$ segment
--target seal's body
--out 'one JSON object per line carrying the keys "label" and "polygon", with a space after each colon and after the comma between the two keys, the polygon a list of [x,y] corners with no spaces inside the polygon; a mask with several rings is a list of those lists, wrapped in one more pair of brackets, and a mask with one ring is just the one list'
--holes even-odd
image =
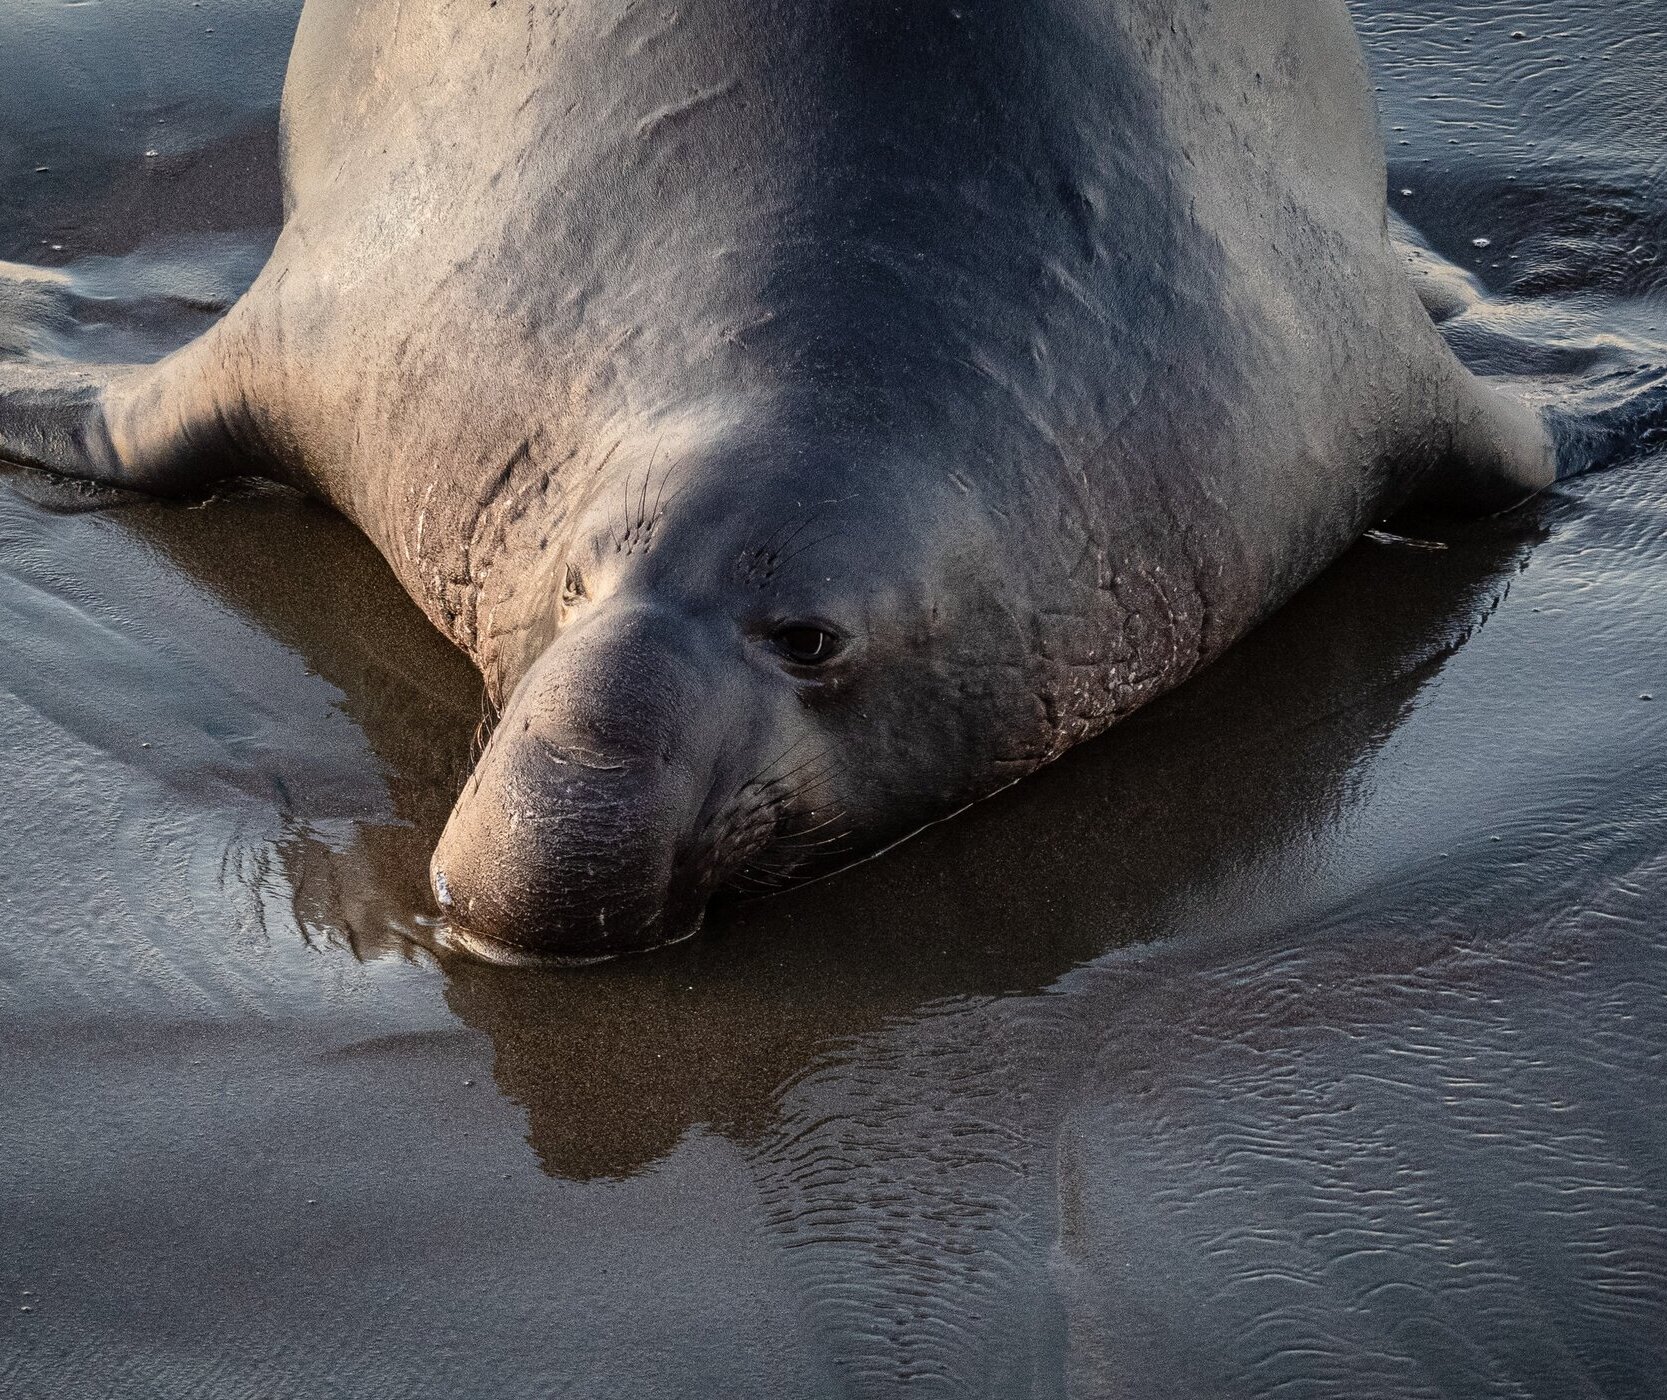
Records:
{"label": "seal's body", "polygon": [[1437,336],[1386,233],[1383,154],[1362,59],[1342,0],[901,0],[695,0],[675,6],[584,0],[564,6],[307,0],[284,97],[285,226],[266,271],[216,330],[158,365],[69,380],[17,365],[0,371],[0,456],[140,488],[179,491],[231,473],[271,474],[327,499],[370,535],[420,606],[478,663],[503,717],[435,855],[436,894],[466,929],[518,945],[591,956],[686,936],[719,885],[773,885],[857,857],[1018,778],[1189,675],[1309,581],[1373,522],[1414,500],[1496,508],[1555,478],[1552,443],[1535,416],[1474,381]]}

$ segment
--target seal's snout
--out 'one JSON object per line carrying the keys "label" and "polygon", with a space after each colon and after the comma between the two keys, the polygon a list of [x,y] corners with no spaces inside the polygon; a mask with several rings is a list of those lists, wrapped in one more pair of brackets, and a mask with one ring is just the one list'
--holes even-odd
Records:
{"label": "seal's snout", "polygon": [[431,866],[431,881],[438,904],[465,939],[486,940],[519,952],[560,957],[593,958],[657,946],[689,936],[699,928],[707,890],[683,852],[699,806],[693,783],[671,765],[615,762],[605,765],[577,764],[524,730],[490,746],[438,843]]}
{"label": "seal's snout", "polygon": [[517,689],[441,837],[429,870],[435,898],[462,941],[493,944],[517,954],[574,958],[604,957],[678,941],[699,930],[712,881],[696,850],[702,808],[713,786],[723,731],[711,714],[709,669],[691,651],[686,628],[641,609],[558,640]]}

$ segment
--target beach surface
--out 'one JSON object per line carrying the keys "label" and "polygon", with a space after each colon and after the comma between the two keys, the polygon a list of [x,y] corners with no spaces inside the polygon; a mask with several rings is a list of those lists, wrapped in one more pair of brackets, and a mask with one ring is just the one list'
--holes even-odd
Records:
{"label": "beach surface", "polygon": [[[479,680],[407,601],[367,543],[328,511],[273,488],[239,488],[193,504],[108,501],[18,470],[0,478],[0,1395],[75,1398],[821,1397],[1417,1397],[1644,1400],[1667,1390],[1667,446],[1639,441],[1625,464],[1438,539],[1370,538],[1202,678],[1014,790],[833,881],[719,912],[709,935],[666,953],[573,972],[497,969],[436,951],[425,866],[484,719]],[[1451,341],[1473,365],[1588,404],[1622,403],[1667,356],[1667,15],[1655,0],[1357,0],[1391,160],[1391,207],[1421,266],[1452,289]],[[296,0],[0,0],[0,354],[117,361],[160,356],[220,316],[258,271],[278,228],[276,113]]]}

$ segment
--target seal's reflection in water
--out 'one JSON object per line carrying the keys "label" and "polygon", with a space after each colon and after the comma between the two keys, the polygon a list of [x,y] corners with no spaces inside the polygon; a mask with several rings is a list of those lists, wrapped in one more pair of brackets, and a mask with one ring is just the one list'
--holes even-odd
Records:
{"label": "seal's reflection in water", "polygon": [[[1392,733],[1425,684],[1484,621],[1537,539],[1543,506],[1447,535],[1447,548],[1367,541],[1218,665],[1171,698],[1016,789],[872,862],[817,885],[719,909],[706,936],[667,952],[579,970],[502,969],[440,952],[451,1010],[492,1040],[497,1086],[526,1110],[529,1138],[548,1174],[572,1179],[625,1178],[664,1156],[696,1124],[752,1142],[772,1121],[779,1093],[850,1039],[936,1003],[1035,992],[1115,946],[1162,937],[1221,879],[1303,858],[1345,812],[1358,766]],[[483,704],[473,671],[417,615],[362,539],[329,512],[274,489],[234,493],[192,513],[140,504],[125,514],[132,526],[232,607],[264,628],[338,689],[383,766],[397,821],[362,824],[345,847],[297,830],[278,849],[301,929],[366,957],[411,956],[433,928],[424,877],[428,853],[466,771]]]}

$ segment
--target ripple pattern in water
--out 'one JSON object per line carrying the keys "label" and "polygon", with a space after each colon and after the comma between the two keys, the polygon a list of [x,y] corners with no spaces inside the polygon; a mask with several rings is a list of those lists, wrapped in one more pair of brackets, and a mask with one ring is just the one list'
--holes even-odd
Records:
{"label": "ripple pattern in water", "polygon": [[[1667,1390],[1667,461],[1652,413],[1667,361],[1667,14],[1652,0],[1355,0],[1382,103],[1396,226],[1456,349],[1478,368],[1618,426],[1627,462],[1519,513],[1433,542],[1371,541],[1196,684],[1022,788],[843,880],[728,913],[714,937],[655,960],[557,977],[481,968],[426,951],[421,866],[481,718],[479,689],[342,523],[274,492],[108,510],[29,478],[0,479],[0,791],[9,839],[0,879],[0,1394],[246,1396],[1246,1397],[1649,1397]],[[275,110],[294,3],[0,4],[0,352],[94,360],[161,353],[211,320],[258,268],[276,223]]]}

